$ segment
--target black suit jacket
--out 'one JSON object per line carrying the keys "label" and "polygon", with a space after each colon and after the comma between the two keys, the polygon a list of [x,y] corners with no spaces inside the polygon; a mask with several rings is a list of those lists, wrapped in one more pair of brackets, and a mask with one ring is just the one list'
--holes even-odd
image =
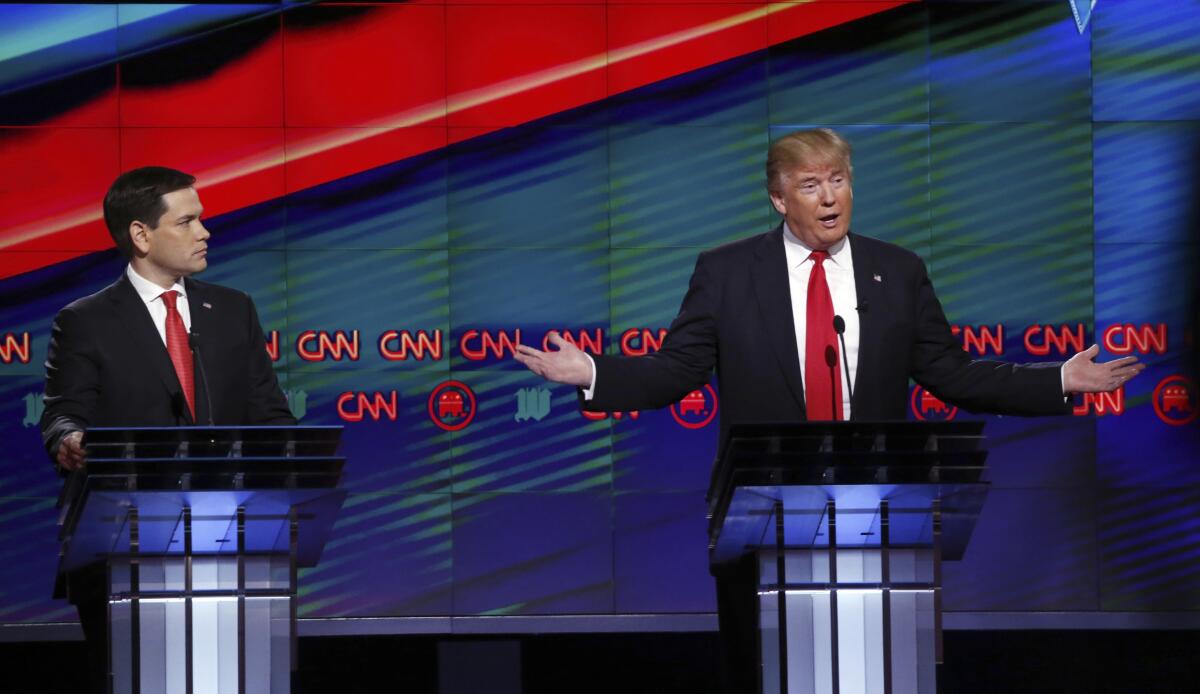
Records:
{"label": "black suit jacket", "polygon": [[45,408],[41,423],[44,445],[53,460],[63,435],[95,426],[169,426],[212,423],[219,425],[295,424],[265,350],[264,336],[253,302],[244,292],[185,278],[197,362],[202,362],[207,379],[201,377],[200,363],[195,364],[195,422],[184,402],[182,390],[165,347],[149,313],[124,272],[116,282],[97,293],[75,301],[60,311],[53,322],[46,365]]}
{"label": "black suit jacket", "polygon": [[[720,401],[721,443],[735,423],[800,421],[807,418],[781,226],[772,231],[701,253],[679,312],[659,352],[639,358],[596,356],[596,384],[592,399],[583,402],[586,410],[623,411],[663,407],[709,382],[713,368],[717,370]],[[922,260],[914,253],[882,241],[850,233],[860,320],[859,351],[851,411],[853,420],[901,420],[906,417],[910,377],[938,397],[970,411],[1022,415],[1066,414],[1071,408],[1063,396],[1058,362],[1018,365],[997,361],[971,359],[951,332]]]}

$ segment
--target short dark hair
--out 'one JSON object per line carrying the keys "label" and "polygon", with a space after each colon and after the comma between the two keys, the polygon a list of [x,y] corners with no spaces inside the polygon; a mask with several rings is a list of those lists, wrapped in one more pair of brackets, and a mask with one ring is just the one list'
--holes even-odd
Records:
{"label": "short dark hair", "polygon": [[104,199],[103,210],[106,225],[116,245],[128,259],[133,256],[133,246],[128,227],[135,221],[139,221],[154,229],[167,208],[163,195],[190,187],[195,183],[195,176],[170,168],[157,166],[148,166],[131,170],[119,176],[110,187]]}

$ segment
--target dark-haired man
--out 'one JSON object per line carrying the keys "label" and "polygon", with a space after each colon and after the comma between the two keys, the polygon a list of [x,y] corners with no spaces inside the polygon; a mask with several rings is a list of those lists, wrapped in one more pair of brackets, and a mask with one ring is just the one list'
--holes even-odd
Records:
{"label": "dark-haired man", "polygon": [[[206,269],[209,233],[202,222],[203,209],[191,175],[165,167],[144,167],[127,172],[114,181],[104,200],[104,218],[115,243],[129,262],[115,283],[60,310],[53,323],[46,364],[45,407],[40,426],[46,451],[63,475],[86,464],[82,435],[91,426],[137,426],[295,424],[265,349],[265,340],[252,299],[243,292],[193,280],[190,276]],[[77,605],[88,643],[95,690],[107,691],[106,590],[102,565],[61,576],[54,593]]]}

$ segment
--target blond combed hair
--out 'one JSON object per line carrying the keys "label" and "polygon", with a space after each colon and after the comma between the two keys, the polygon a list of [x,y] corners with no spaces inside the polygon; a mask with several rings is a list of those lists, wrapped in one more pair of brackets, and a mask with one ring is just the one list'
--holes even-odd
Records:
{"label": "blond combed hair", "polygon": [[851,145],[833,130],[828,128],[818,128],[797,131],[781,137],[772,142],[769,148],[766,169],[766,183],[768,191],[774,192],[779,190],[784,176],[790,171],[800,168],[830,167],[843,169],[852,182],[853,172],[851,161]]}

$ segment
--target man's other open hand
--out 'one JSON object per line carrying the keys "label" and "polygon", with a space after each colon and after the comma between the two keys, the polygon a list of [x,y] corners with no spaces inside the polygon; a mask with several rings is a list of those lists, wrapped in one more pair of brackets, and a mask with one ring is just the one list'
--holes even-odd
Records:
{"label": "man's other open hand", "polygon": [[526,345],[518,345],[514,357],[536,374],[552,382],[589,388],[592,378],[592,362],[583,352],[556,332],[552,331],[549,335],[549,341],[556,349],[552,351],[542,351]]}
{"label": "man's other open hand", "polygon": [[1145,365],[1137,361],[1137,356],[1130,356],[1103,363],[1093,361],[1099,352],[1098,346],[1094,344],[1086,350],[1078,353],[1065,363],[1063,370],[1063,382],[1065,394],[1082,393],[1108,392],[1116,390],[1143,370]]}

